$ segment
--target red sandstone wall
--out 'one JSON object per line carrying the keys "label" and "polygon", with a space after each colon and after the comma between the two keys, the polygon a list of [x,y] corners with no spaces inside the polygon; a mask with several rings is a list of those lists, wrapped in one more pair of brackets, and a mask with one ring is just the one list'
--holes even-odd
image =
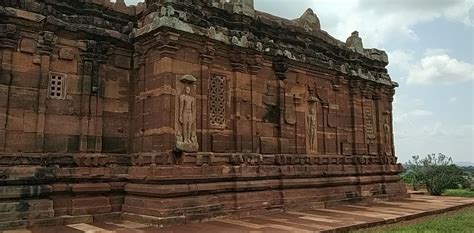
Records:
{"label": "red sandstone wall", "polygon": [[[110,51],[100,63],[93,64],[97,56],[91,55],[91,61],[86,61],[86,54],[87,46],[81,38],[74,39],[60,35],[51,34],[51,45],[43,45],[41,34],[20,30],[20,38],[13,48],[2,50],[3,66],[9,66],[8,76],[3,76],[0,88],[0,150],[4,152],[58,152],[62,153],[91,152],[104,152],[125,153],[127,149],[129,110],[129,100],[131,85],[130,79],[131,51],[124,49],[116,48]],[[60,99],[50,98],[50,76],[54,73],[64,75],[65,89],[64,98]],[[98,86],[96,91],[92,90],[94,85]]]}
{"label": "red sandstone wall", "polygon": [[[201,152],[236,152],[270,154],[364,155],[392,155],[391,106],[393,92],[381,86],[339,75],[326,69],[311,69],[294,64],[282,62],[285,67],[283,73],[276,71],[275,66],[281,61],[273,61],[268,57],[263,57],[252,52],[238,51],[230,47],[194,41],[174,33],[162,33],[162,38],[175,38],[163,51],[158,48],[158,44],[145,45],[144,52],[136,59],[143,62],[137,67],[138,79],[135,95],[136,99],[134,111],[133,152],[170,151],[175,149],[175,121],[178,117],[177,108],[177,98],[181,93],[178,80],[184,75],[189,74],[198,79],[193,90],[197,102],[196,131]],[[224,124],[216,125],[211,122],[211,108],[214,92],[210,88],[211,79],[216,76],[225,78],[224,97],[219,100],[224,107]],[[317,143],[315,151],[311,151],[308,133],[308,118],[311,99],[315,101],[317,120]],[[211,55],[205,53],[210,47],[214,50]],[[390,127],[387,133],[385,126]]]}

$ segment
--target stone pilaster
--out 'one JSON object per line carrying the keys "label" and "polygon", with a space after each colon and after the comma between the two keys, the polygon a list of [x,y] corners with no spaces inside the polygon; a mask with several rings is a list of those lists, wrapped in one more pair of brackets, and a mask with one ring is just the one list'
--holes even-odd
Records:
{"label": "stone pilaster", "polygon": [[81,115],[80,126],[80,144],[79,148],[80,152],[84,153],[88,151],[88,141],[90,122],[90,116],[91,110],[90,106],[92,90],[92,81],[94,57],[94,52],[96,44],[96,41],[88,40],[90,41],[83,41],[84,45],[83,52],[81,55],[81,59],[79,67],[79,72],[81,76],[82,83],[81,94],[80,117]]}
{"label": "stone pilaster", "polygon": [[43,152],[44,148],[44,135],[46,115],[46,101],[48,93],[48,84],[50,72],[50,67],[51,61],[52,51],[55,45],[57,38],[53,32],[48,31],[44,31],[39,33],[38,47],[40,71],[40,76],[38,84],[38,93],[37,97],[38,105],[37,117],[36,144],[36,152]]}
{"label": "stone pilaster", "polygon": [[258,78],[257,75],[262,66],[262,57],[258,55],[254,55],[249,57],[247,61],[249,69],[250,77],[250,82],[251,114],[251,131],[253,136],[252,141],[253,146],[252,153],[260,153],[260,139],[257,135],[257,125],[256,127],[257,121],[257,106],[255,102],[257,97],[256,96],[256,84]]}
{"label": "stone pilaster", "polygon": [[103,121],[102,123],[103,103],[103,95],[105,88],[105,76],[107,72],[107,63],[111,48],[109,43],[105,42],[88,40],[83,42],[85,46],[83,50],[80,68],[80,72],[82,75],[82,86],[81,109],[81,124],[80,147],[80,152],[91,152],[100,153],[102,149]]}
{"label": "stone pilaster", "polygon": [[376,88],[373,98],[374,99],[375,111],[376,115],[375,119],[376,131],[377,138],[376,136],[377,146],[377,154],[379,155],[383,154],[384,149],[382,145],[383,145],[383,141],[382,141],[384,137],[383,133],[384,125],[384,106],[383,102],[384,102],[382,93],[380,88]]}
{"label": "stone pilaster", "polygon": [[362,99],[360,89],[360,81],[358,80],[351,80],[349,84],[351,115],[352,123],[351,121],[352,127],[352,139],[351,137],[353,150],[351,153],[355,155],[358,154],[359,147],[357,131],[358,131],[358,126],[362,125],[362,120],[360,115],[360,111],[362,111],[359,101]]}
{"label": "stone pilaster", "polygon": [[[143,143],[142,152],[159,151],[170,151],[178,149],[178,124],[179,94],[178,88],[181,84],[180,79],[182,75],[176,69],[180,68],[175,66],[175,56],[179,49],[179,36],[181,35],[171,32],[163,31],[155,34],[155,41],[150,41],[149,55],[147,55],[147,64],[142,95],[144,95],[143,119]],[[196,90],[192,90],[193,96]],[[150,70],[149,64],[153,67]],[[158,109],[159,105],[162,109]]]}
{"label": "stone pilaster", "polygon": [[245,68],[242,62],[241,54],[237,53],[232,55],[231,60],[231,64],[234,77],[232,78],[235,82],[233,86],[234,86],[234,109],[235,107],[234,114],[235,118],[234,122],[235,141],[236,147],[236,151],[241,152],[243,151],[243,144],[242,125],[242,119],[246,117],[241,115],[242,103],[242,91],[240,88],[241,84],[242,74]]}
{"label": "stone pilaster", "polygon": [[209,81],[210,83],[212,65],[214,60],[214,54],[215,52],[214,43],[210,42],[206,42],[204,45],[200,55],[201,72],[200,87],[201,105],[201,109],[199,127],[201,131],[200,145],[201,151],[206,152],[211,150],[210,146],[211,144],[211,136],[209,132],[209,106],[208,99],[203,96],[209,96]]}
{"label": "stone pilaster", "polygon": [[[275,77],[279,80],[278,83],[278,96],[279,118],[279,123],[278,138],[282,138],[283,132],[283,128],[285,124],[285,107],[286,85],[284,80],[286,79],[286,71],[287,73],[289,67],[288,63],[283,60],[275,60],[273,63],[273,68],[275,75]],[[281,145],[279,140],[279,146],[278,151],[281,151]]]}
{"label": "stone pilaster", "polygon": [[0,27],[0,94],[1,92],[0,101],[0,151],[5,151],[6,147],[6,130],[8,122],[9,109],[10,97],[11,93],[12,73],[12,69],[13,51],[16,49],[19,38],[19,32],[17,26],[9,24],[1,24]]}

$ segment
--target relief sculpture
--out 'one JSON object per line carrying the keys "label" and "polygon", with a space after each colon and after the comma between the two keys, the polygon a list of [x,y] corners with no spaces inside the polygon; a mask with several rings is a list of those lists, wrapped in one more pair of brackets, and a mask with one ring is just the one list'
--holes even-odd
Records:
{"label": "relief sculpture", "polygon": [[312,99],[311,99],[309,103],[309,113],[307,117],[307,128],[308,134],[307,132],[308,143],[308,147],[310,152],[317,152],[317,118],[316,105],[316,101]]}
{"label": "relief sculpture", "polygon": [[199,146],[197,141],[196,130],[196,100],[192,93],[192,89],[194,89],[196,78],[191,75],[185,75],[179,80],[182,84],[183,88],[182,94],[180,94],[178,100],[179,104],[178,105],[179,109],[178,113],[178,117],[176,149],[179,151],[190,152],[198,152]]}
{"label": "relief sculpture", "polygon": [[385,151],[385,155],[392,155],[391,146],[392,142],[391,137],[391,129],[388,118],[387,120],[386,118],[383,127],[384,132],[385,136],[385,143],[384,141],[385,147],[384,146]]}

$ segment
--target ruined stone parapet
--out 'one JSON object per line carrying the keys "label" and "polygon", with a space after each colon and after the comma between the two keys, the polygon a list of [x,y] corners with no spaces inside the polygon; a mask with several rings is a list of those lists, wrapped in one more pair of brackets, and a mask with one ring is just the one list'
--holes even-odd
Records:
{"label": "ruined stone parapet", "polygon": [[93,4],[104,7],[104,8],[109,9],[114,11],[132,16],[136,15],[137,10],[137,6],[133,5],[127,6],[124,0],[115,0],[114,2],[110,0],[81,0],[78,2],[81,2]]}
{"label": "ruined stone parapet", "polygon": [[[387,55],[384,51],[373,49],[363,49],[362,41],[357,35],[349,38],[347,43],[341,42],[322,30],[318,16],[310,9],[306,10],[299,19],[291,20],[285,19],[262,12],[255,11],[250,15],[234,10],[243,6],[250,8],[254,5],[251,1],[230,1],[211,1],[211,8],[206,5],[198,6],[195,11],[191,10],[187,4],[174,1],[154,3],[153,10],[148,10],[146,15],[138,20],[138,26],[131,34],[131,38],[137,39],[162,28],[167,28],[208,38],[225,44],[254,50],[262,54],[273,56],[279,56],[297,62],[325,67],[344,74],[348,74],[353,76],[391,86],[390,78],[385,72],[381,72],[388,63]],[[213,20],[218,20],[222,12],[218,10],[226,10],[230,17],[222,20],[218,27],[204,24]],[[231,14],[239,14],[250,17],[244,25],[237,22],[232,22]],[[341,59],[341,54],[351,54],[352,59]],[[255,28],[265,28],[267,33],[263,34]],[[357,59],[361,62],[353,62]]]}
{"label": "ruined stone parapet", "polygon": [[49,25],[61,28],[73,32],[82,32],[100,36],[103,36],[122,41],[129,42],[128,33],[132,30],[135,20],[136,6],[126,6],[123,0],[114,3],[109,1],[98,0],[74,1],[58,1],[54,0],[45,2],[41,1],[28,1],[18,5],[10,3],[0,7],[0,15],[11,17],[39,24]]}

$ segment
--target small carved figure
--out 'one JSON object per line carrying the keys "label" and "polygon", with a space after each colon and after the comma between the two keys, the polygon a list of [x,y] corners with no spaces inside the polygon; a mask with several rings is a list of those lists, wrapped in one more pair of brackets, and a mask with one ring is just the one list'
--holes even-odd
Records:
{"label": "small carved figure", "polygon": [[317,120],[316,107],[316,103],[310,103],[310,109],[307,121],[308,122],[309,142],[309,149],[314,152],[317,151]]}
{"label": "small carved figure", "polygon": [[216,38],[217,33],[215,27],[213,27],[211,26],[208,30],[208,36],[213,39],[217,39]]}
{"label": "small carved figure", "polygon": [[384,125],[383,126],[385,137],[385,153],[386,155],[390,155],[392,154],[391,151],[391,129],[388,119],[385,119]]}
{"label": "small carved figure", "polygon": [[240,45],[244,47],[248,47],[248,43],[249,43],[248,39],[246,35],[242,36],[240,41]]}
{"label": "small carved figure", "polygon": [[179,121],[182,126],[182,132],[183,142],[186,143],[192,143],[193,126],[195,122],[195,99],[191,94],[191,89],[188,85],[187,87],[186,85],[184,93],[180,96],[180,112]]}
{"label": "small carved figure", "polygon": [[232,39],[232,44],[235,45],[240,45],[240,42],[238,38],[236,37],[238,36],[233,36]]}
{"label": "small carved figure", "polygon": [[346,46],[350,48],[353,48],[356,52],[363,53],[364,51],[362,39],[359,37],[359,33],[356,31],[354,31],[349,38],[347,38],[346,42]]}

